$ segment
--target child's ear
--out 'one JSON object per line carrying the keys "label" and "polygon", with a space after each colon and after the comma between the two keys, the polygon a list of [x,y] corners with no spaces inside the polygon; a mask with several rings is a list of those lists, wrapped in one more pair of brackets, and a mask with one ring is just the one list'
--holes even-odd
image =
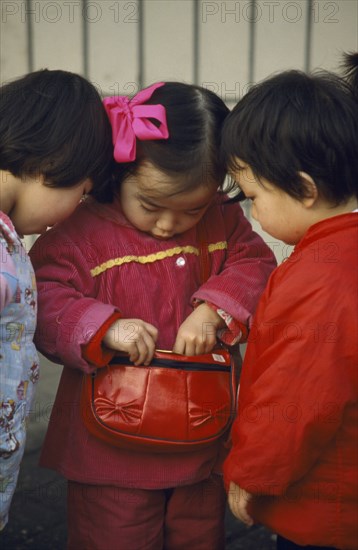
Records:
{"label": "child's ear", "polygon": [[305,195],[301,201],[304,205],[308,208],[312,207],[318,199],[318,191],[315,182],[311,176],[305,172],[299,171],[298,174],[300,177],[303,186],[305,190]]}

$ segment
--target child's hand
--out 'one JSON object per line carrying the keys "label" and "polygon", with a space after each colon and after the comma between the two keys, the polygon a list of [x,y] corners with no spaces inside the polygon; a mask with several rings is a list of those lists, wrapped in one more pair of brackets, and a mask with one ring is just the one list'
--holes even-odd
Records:
{"label": "child's hand", "polygon": [[110,349],[127,352],[131,361],[136,365],[145,364],[149,364],[153,357],[155,349],[155,345],[158,334],[158,330],[154,326],[139,319],[119,319],[109,328],[103,339],[103,343]]}
{"label": "child's hand", "polygon": [[249,527],[253,526],[254,521],[247,511],[248,502],[252,499],[252,495],[234,483],[230,482],[228,497],[228,503],[230,508],[233,515],[244,523]]}
{"label": "child's hand", "polygon": [[216,335],[217,329],[225,326],[225,323],[218,314],[205,303],[202,303],[189,315],[179,328],[176,340],[173,349],[174,353],[189,355],[197,355],[210,352],[215,347],[217,340]]}

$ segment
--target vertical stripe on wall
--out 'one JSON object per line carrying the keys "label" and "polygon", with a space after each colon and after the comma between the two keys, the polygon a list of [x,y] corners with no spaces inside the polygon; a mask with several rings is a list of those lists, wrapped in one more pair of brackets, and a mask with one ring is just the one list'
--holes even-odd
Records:
{"label": "vertical stripe on wall", "polygon": [[88,0],[83,0],[82,23],[82,46],[83,68],[83,74],[85,78],[89,78],[89,30],[87,12],[88,14]]}
{"label": "vertical stripe on wall", "polygon": [[[33,26],[32,17],[26,17],[27,29],[27,58],[28,72],[32,72],[34,69],[34,59],[33,36]],[[28,15],[33,12],[32,0],[26,0],[26,6]]]}
{"label": "vertical stripe on wall", "polygon": [[200,38],[199,34],[200,26],[199,24],[200,20],[201,7],[201,3],[195,0],[194,0],[192,4],[193,8],[193,83],[197,85],[199,84],[199,70],[200,48]]}
{"label": "vertical stripe on wall", "polygon": [[250,15],[249,44],[249,48],[248,71],[248,82],[250,85],[254,83],[255,73],[255,41],[256,19],[256,0],[250,0]]}
{"label": "vertical stripe on wall", "polygon": [[145,38],[144,36],[145,30],[144,11],[143,0],[138,0],[138,33],[137,37],[138,41],[138,74],[137,78],[138,84],[138,89],[142,89],[145,81],[144,53],[144,44]]}
{"label": "vertical stripe on wall", "polygon": [[313,17],[313,0],[307,0],[306,15],[305,47],[305,51],[304,70],[308,72],[311,68],[311,55],[312,35],[313,25],[312,27]]}

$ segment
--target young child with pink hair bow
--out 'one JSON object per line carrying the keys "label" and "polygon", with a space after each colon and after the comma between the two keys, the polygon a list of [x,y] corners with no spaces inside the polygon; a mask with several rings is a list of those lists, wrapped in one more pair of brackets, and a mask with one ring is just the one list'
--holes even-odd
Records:
{"label": "young child with pink hair bow", "polygon": [[[175,82],[154,84],[130,100],[125,97],[105,98],[104,104],[112,126],[116,171],[111,188],[83,202],[72,216],[49,231],[37,241],[31,253],[38,281],[39,295],[38,347],[48,358],[65,364],[42,455],[42,465],[59,470],[68,480],[69,549],[155,550],[170,549],[221,550],[224,546],[225,495],[220,470],[223,448],[222,440],[204,449],[185,453],[142,453],[113,447],[91,436],[82,423],[79,403],[83,375],[107,364],[116,352],[127,352],[134,365],[149,364],[157,347],[190,356],[210,352],[219,338],[231,346],[246,340],[258,299],[275,264],[272,253],[246,220],[239,205],[230,204],[222,191],[226,170],[219,161],[220,131],[228,109],[219,97],[205,88]],[[204,228],[211,262],[209,279],[201,284],[198,223]]]}

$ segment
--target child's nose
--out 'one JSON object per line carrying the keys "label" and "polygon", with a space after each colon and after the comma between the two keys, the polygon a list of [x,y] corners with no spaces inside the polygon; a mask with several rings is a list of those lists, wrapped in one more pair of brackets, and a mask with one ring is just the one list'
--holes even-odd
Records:
{"label": "child's nose", "polygon": [[174,213],[170,212],[163,212],[157,221],[157,226],[160,230],[164,231],[169,232],[173,230],[175,225],[175,217]]}

